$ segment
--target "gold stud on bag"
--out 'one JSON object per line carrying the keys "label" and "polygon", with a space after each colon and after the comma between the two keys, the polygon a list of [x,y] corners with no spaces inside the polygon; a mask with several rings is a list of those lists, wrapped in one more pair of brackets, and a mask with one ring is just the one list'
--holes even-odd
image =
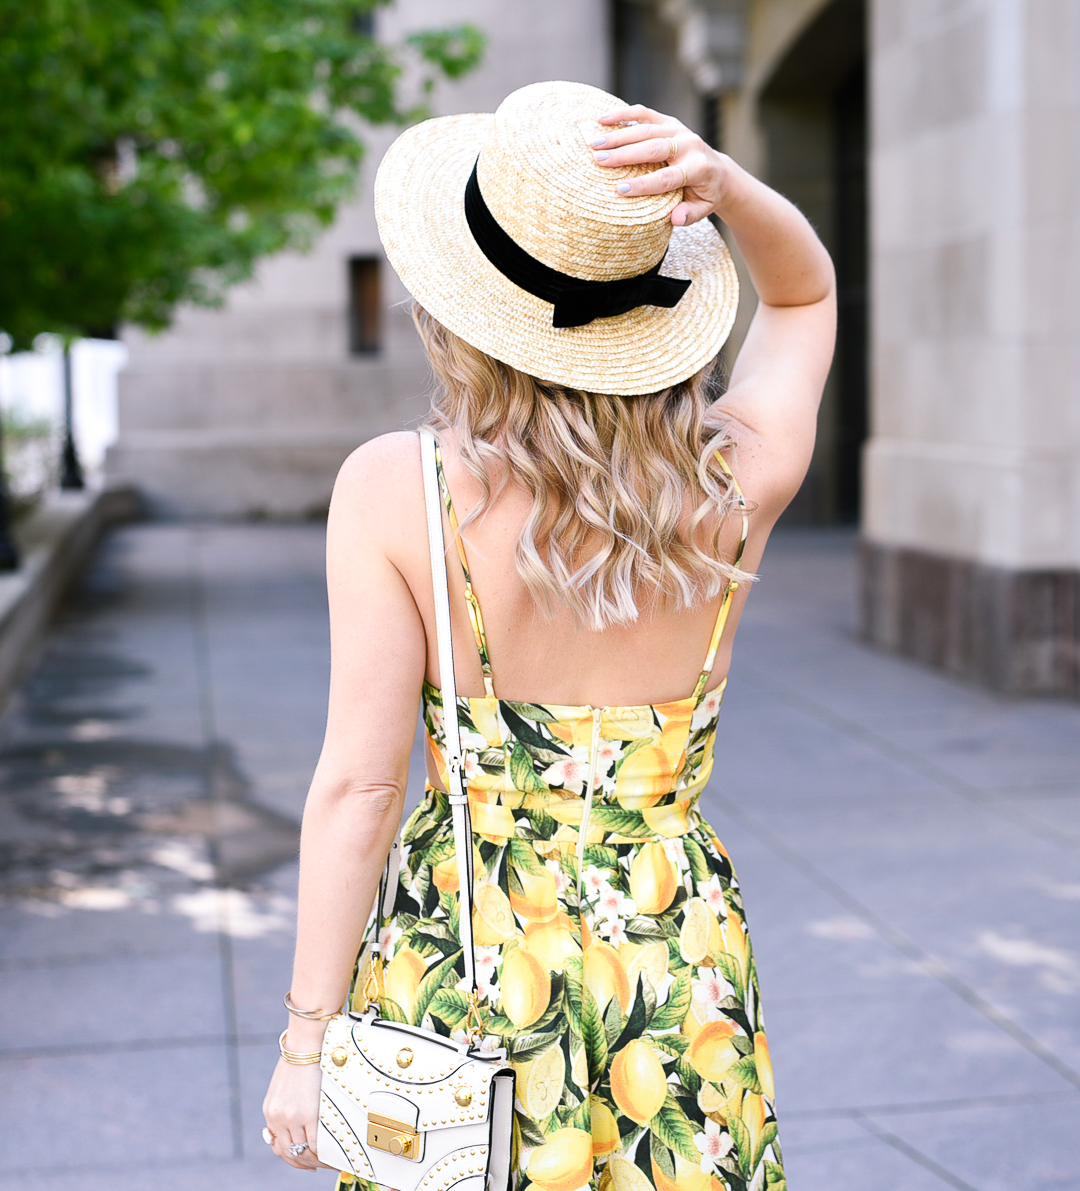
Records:
{"label": "gold stud on bag", "polygon": [[462,776],[441,509],[436,478],[435,439],[425,430],[421,442],[448,757],[448,785],[459,874],[460,931],[469,1007],[461,1043],[427,1030],[382,1018],[378,1011],[376,982],[372,976],[382,922],[392,912],[399,848],[395,842],[384,872],[373,916],[373,938],[365,948],[369,971],[364,987],[365,1009],[338,1013],[329,1020],[322,1048],[322,1085],[317,1151],[320,1160],[352,1175],[404,1191],[454,1187],[456,1191],[507,1191],[510,1185],[514,1074],[502,1051],[479,1050],[484,1027],[477,988],[472,933],[472,835],[468,802]]}

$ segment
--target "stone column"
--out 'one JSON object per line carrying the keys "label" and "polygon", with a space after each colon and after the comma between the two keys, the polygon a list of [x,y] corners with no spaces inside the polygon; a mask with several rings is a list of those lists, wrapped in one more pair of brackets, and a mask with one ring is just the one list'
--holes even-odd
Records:
{"label": "stone column", "polygon": [[1080,69],[1080,5],[1066,0],[872,0],[871,93],[872,436],[866,455],[862,559],[864,633],[870,641],[1011,693],[1080,694]]}

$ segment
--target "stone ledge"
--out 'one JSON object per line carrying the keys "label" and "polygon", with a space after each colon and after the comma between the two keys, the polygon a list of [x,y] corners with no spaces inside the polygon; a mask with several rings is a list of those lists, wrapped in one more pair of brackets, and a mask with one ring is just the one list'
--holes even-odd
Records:
{"label": "stone ledge", "polygon": [[139,518],[143,511],[142,499],[132,486],[115,486],[95,491],[50,493],[16,531],[23,557],[19,571],[0,575],[0,710],[4,706],[31,661],[44,632],[68,590],[87,565],[104,531],[111,525]]}
{"label": "stone ledge", "polygon": [[1007,694],[1080,697],[1080,570],[1014,570],[863,540],[858,545],[861,635],[868,643],[986,685]]}

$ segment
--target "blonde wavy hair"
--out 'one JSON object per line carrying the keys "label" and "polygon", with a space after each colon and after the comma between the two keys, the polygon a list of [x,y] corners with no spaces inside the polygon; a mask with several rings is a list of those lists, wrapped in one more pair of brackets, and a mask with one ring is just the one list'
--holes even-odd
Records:
{"label": "blonde wavy hair", "polygon": [[715,363],[675,386],[645,396],[619,397],[550,385],[492,358],[460,339],[414,302],[413,316],[438,384],[425,425],[437,435],[447,429],[457,434],[464,466],[482,487],[482,496],[459,527],[480,518],[513,476],[533,500],[516,548],[517,570],[541,608],[550,616],[556,604],[568,607],[579,623],[594,630],[635,622],[643,610],[658,604],[684,609],[718,596],[728,582],[754,579],[722,558],[720,541],[726,517],[739,506],[739,494],[715,456],[734,447],[728,426],[705,420],[718,394]]}

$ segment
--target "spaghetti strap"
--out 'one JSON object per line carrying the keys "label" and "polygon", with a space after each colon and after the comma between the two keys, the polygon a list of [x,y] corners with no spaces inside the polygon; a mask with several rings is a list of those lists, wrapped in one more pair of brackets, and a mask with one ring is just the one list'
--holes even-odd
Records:
{"label": "spaghetti strap", "polygon": [[480,606],[472,585],[471,576],[457,519],[444,473],[440,446],[436,443],[435,459],[439,485],[462,568],[465,582],[465,597],[481,664],[486,695],[494,697],[492,670]]}
{"label": "spaghetti strap", "polygon": [[[705,662],[694,691],[695,706],[704,698],[705,687],[711,674],[729,614],[733,595],[740,585],[737,580],[730,580],[725,589],[718,612]],[[733,563],[734,568],[740,568],[749,532],[749,520],[745,498],[731,470],[720,452],[716,451],[716,457],[722,469],[728,476],[735,491],[742,518],[742,532]]]}

